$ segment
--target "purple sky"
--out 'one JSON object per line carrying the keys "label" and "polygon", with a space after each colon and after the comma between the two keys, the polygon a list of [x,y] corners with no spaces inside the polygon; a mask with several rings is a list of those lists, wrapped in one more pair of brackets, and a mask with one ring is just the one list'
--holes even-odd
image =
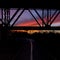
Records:
{"label": "purple sky", "polygon": [[[29,10],[25,10],[24,12],[15,24],[15,25],[21,23],[32,20],[34,20],[34,19],[28,11]],[[12,17],[16,10],[17,9],[11,9],[10,12],[10,19]],[[18,15],[20,14],[22,10],[21,9],[11,22],[10,24],[14,24],[13,23]],[[31,10],[31,11],[36,18],[39,19],[39,17],[37,15],[34,11],[35,10]],[[37,10],[39,13],[42,18],[42,10],[38,9]],[[44,17],[48,16],[47,15],[47,11],[45,9],[44,11]],[[57,25],[55,26],[60,25],[60,23],[56,23],[58,24],[53,25],[55,24],[52,24],[53,26]],[[51,13],[51,15],[56,11],[54,10],[52,10]],[[1,17],[1,9],[0,11],[0,19]]]}

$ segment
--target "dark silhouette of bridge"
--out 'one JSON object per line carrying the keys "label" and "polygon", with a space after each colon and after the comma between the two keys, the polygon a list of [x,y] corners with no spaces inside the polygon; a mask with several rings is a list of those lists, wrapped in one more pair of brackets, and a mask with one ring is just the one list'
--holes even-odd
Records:
{"label": "dark silhouette of bridge", "polygon": [[[41,27],[39,23],[33,14],[30,10],[29,8],[28,11],[32,16],[35,20],[39,26],[40,27],[14,27],[14,25],[23,13],[25,11],[24,7],[21,12],[14,22],[13,23],[11,26],[10,23],[16,15],[20,10],[20,8],[17,8],[16,11],[12,17],[11,19],[10,16],[10,8],[6,9],[8,8],[1,8],[1,16],[2,16],[0,20],[1,21],[0,28],[0,60],[5,60],[3,59],[10,60],[37,60],[35,59],[40,60],[45,60],[43,59],[50,60],[60,60],[59,56],[60,58],[60,46],[59,48],[60,44],[60,41],[59,43],[60,38],[60,34],[50,33],[49,34],[45,33],[41,34],[42,33],[35,33],[31,35],[27,33],[19,32],[21,33],[13,32],[9,31],[12,30],[56,30],[60,29],[60,27],[51,27],[51,25],[60,13],[60,11],[56,10],[52,16],[53,18],[54,16],[53,20],[49,20],[49,23],[48,21],[49,9],[47,9],[47,22],[44,22],[43,18],[42,18],[36,10],[37,9],[33,9],[39,17],[41,20],[43,24]],[[30,55],[31,53],[31,45],[29,41],[32,40],[30,39],[34,40],[32,44],[33,47],[32,56]],[[44,12],[44,10],[41,11]]]}

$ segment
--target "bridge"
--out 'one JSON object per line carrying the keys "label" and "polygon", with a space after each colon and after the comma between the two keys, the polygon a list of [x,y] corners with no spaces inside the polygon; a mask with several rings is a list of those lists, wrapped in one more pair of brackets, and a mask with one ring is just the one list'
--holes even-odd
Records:
{"label": "bridge", "polygon": [[[20,9],[20,8],[8,8],[7,10],[6,8],[0,8],[0,16],[2,17],[0,18],[0,24],[2,27],[8,27],[8,28],[12,28],[15,29],[15,27],[18,29],[19,29],[19,27],[17,27],[15,25],[18,21],[20,21],[20,18],[21,16],[24,16],[24,12],[25,12],[25,15],[29,15],[30,14],[31,16],[30,17],[34,19],[36,23],[38,24],[38,27],[35,27],[33,28],[33,26],[29,27],[31,30],[32,28],[35,29],[36,28],[36,29],[48,29],[49,30],[49,29],[60,29],[59,27],[52,26],[53,23],[54,23],[55,20],[57,21],[57,19],[60,13],[60,10],[57,10],[57,9],[46,9],[44,10],[44,9],[40,9],[40,11],[38,11],[39,9],[24,9],[24,8],[22,8]],[[26,29],[29,29],[27,28],[28,26],[23,27],[23,26],[20,26],[20,30],[21,28],[25,29],[26,28]],[[28,18],[27,22],[31,18]],[[40,20],[39,22],[37,18],[39,18]],[[35,15],[37,15],[38,17],[36,18],[36,16]],[[44,17],[47,18],[44,20]],[[21,20],[24,20],[21,18]],[[34,11],[32,12],[32,10]],[[25,18],[26,20],[27,18]],[[45,11],[45,10],[47,10]],[[28,11],[28,13],[27,12]],[[30,13],[28,14],[28,13]],[[34,14],[35,13],[35,15]],[[20,14],[18,15],[18,14]],[[47,15],[45,16],[45,15]],[[41,21],[41,23],[40,22]],[[21,10],[22,10],[22,11]],[[12,12],[13,11],[13,12]],[[15,11],[15,12],[14,11]],[[20,12],[21,11],[21,12]],[[12,12],[12,13],[11,13]],[[14,12],[14,13],[13,12]],[[29,16],[28,16],[29,17]],[[24,18],[24,17],[23,17]],[[48,28],[47,28],[48,27]]]}
{"label": "bridge", "polygon": [[[1,57],[0,55],[0,60],[5,60],[3,59],[10,60],[8,59],[13,60],[18,60],[16,59],[20,60],[18,59],[24,60],[24,59],[28,60],[28,59],[32,60],[36,60],[36,59],[40,60],[40,59],[42,60],[47,59],[45,60],[54,59],[60,60],[59,59],[60,55],[59,57],[60,52],[59,45],[60,45],[59,40],[60,40],[60,36],[59,34],[55,35],[53,33],[49,34],[43,34],[45,35],[41,34],[36,34],[36,33],[31,36],[31,35],[24,33],[25,34],[21,33],[11,33],[10,30],[60,30],[60,26],[52,26],[55,21],[57,20],[58,16],[60,16],[60,10],[56,9],[35,9],[34,8],[32,9],[28,8],[30,9],[20,8],[0,8],[0,34],[1,32],[0,37],[1,35],[0,42],[0,53]],[[21,17],[24,13],[25,12],[27,13],[27,17],[30,13],[30,15],[37,24],[39,26],[31,26],[33,25],[29,26],[24,26],[26,27],[22,26],[16,26],[19,22],[19,24],[23,23],[21,22],[22,20],[25,21],[22,19],[20,19]],[[41,23],[38,21],[37,16],[41,22]],[[33,42],[33,44],[31,40],[35,40]],[[46,16],[46,20],[44,19]],[[37,17],[35,16],[36,13]],[[60,23],[59,19],[58,22]],[[28,12],[28,13],[26,12],[27,10]],[[29,20],[28,18],[27,22]],[[33,9],[33,13],[32,11]],[[37,11],[39,10],[39,12]],[[33,51],[33,55],[32,53]],[[52,12],[53,11],[55,12]],[[35,14],[34,13],[35,11]],[[53,36],[55,37],[52,37]]]}

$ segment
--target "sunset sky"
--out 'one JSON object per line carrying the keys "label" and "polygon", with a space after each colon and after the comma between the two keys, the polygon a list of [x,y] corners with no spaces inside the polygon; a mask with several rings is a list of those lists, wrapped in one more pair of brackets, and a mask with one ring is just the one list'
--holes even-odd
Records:
{"label": "sunset sky", "polygon": [[[14,25],[15,26],[38,26],[38,25],[32,16],[28,11],[29,10],[25,10],[21,16],[18,20]],[[50,26],[60,26],[60,14],[55,20],[53,24]],[[34,10],[30,10],[36,18],[40,24],[42,24],[41,19],[40,20],[37,14],[36,14]],[[18,12],[18,13],[10,23],[11,26],[15,20],[20,13],[21,13],[22,9]],[[11,11],[10,9],[10,19],[16,11],[17,10],[12,9]],[[44,21],[46,21],[47,12],[48,11],[44,10]],[[41,9],[37,9],[37,11],[40,15],[42,18],[42,10]],[[55,10],[51,10],[51,16],[54,14]],[[1,9],[0,11],[0,19],[1,17]]]}

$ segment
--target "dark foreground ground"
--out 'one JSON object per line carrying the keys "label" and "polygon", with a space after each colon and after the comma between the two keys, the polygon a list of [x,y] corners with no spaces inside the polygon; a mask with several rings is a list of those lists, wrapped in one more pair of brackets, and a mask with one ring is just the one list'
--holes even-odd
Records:
{"label": "dark foreground ground", "polygon": [[35,33],[31,35],[30,35],[26,33],[11,33],[13,34],[8,34],[10,35],[6,37],[6,36],[1,38],[4,40],[0,40],[0,60],[30,60],[30,41],[29,41],[30,39],[33,44],[33,60],[60,60],[60,40],[59,42],[60,38],[60,34],[48,33],[50,34],[45,33],[43,34],[39,33]]}

